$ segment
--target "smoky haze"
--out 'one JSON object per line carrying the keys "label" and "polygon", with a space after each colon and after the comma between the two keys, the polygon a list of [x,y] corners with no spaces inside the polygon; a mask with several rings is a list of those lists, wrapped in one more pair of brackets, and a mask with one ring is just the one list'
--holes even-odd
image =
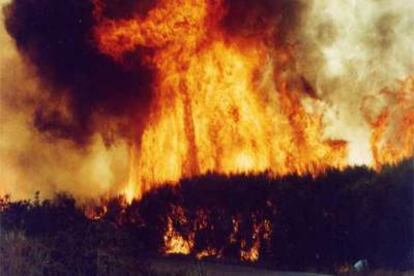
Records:
{"label": "smoky haze", "polygon": [[[414,2],[402,0],[369,0],[367,1],[309,1],[306,9],[302,14],[300,26],[292,35],[297,49],[297,65],[298,69],[317,91],[319,97],[330,107],[325,116],[327,135],[341,138],[348,141],[351,161],[358,164],[371,163],[371,155],[361,154],[364,148],[368,148],[371,133],[366,116],[368,112],[370,117],[375,117],[382,108],[388,105],[393,107],[394,102],[381,96],[379,92],[386,87],[393,89],[398,85],[397,80],[402,80],[414,72],[414,24]],[[366,103],[370,106],[368,111]]]}

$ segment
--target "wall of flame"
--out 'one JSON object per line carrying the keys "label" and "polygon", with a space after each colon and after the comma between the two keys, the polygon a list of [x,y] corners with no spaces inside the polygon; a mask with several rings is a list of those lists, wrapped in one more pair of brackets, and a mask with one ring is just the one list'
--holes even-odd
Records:
{"label": "wall of flame", "polygon": [[70,98],[49,95],[56,88],[44,83],[33,65],[22,52],[17,50],[13,40],[2,26],[0,30],[1,52],[0,120],[1,124],[0,155],[1,180],[0,193],[10,193],[15,197],[28,197],[38,189],[47,196],[57,191],[67,191],[81,197],[94,197],[107,194],[125,193],[130,197],[139,197],[146,191],[163,183],[212,171],[226,174],[268,172],[272,176],[294,173],[319,173],[328,167],[343,167],[347,165],[364,164],[380,168],[383,163],[393,163],[413,155],[414,121],[413,101],[414,45],[413,20],[414,5],[405,1],[297,1],[301,8],[295,25],[280,24],[280,13],[265,18],[266,22],[257,29],[246,21],[239,24],[249,26],[250,31],[224,28],[222,19],[229,13],[232,1],[158,1],[145,15],[133,12],[128,18],[115,19],[106,17],[104,2],[94,1],[96,26],[93,35],[97,48],[122,66],[130,66],[131,56],[138,55],[144,64],[154,72],[155,78],[152,84],[152,99],[146,115],[145,125],[130,123],[130,129],[140,129],[138,137],[117,136],[109,147],[98,129],[110,128],[113,120],[96,111],[92,122],[96,127],[89,144],[80,146],[71,140],[57,138],[37,130],[32,126],[32,117],[38,104],[53,106],[70,119]]}

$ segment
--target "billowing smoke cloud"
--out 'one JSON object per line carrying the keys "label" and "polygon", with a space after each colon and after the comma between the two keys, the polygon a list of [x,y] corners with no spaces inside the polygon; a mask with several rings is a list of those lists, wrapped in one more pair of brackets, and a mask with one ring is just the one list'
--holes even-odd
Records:
{"label": "billowing smoke cloud", "polygon": [[[76,195],[89,196],[112,191],[126,179],[128,163],[128,141],[139,137],[142,122],[145,118],[151,97],[152,71],[142,64],[139,54],[131,54],[122,65],[100,52],[95,45],[92,30],[94,25],[92,0],[13,0],[0,2],[4,7],[4,15],[1,19],[0,40],[2,47],[0,54],[0,125],[1,129],[0,150],[0,162],[1,174],[0,193],[11,192],[18,196],[27,196],[38,190],[50,193],[59,190],[66,190]],[[377,99],[379,91],[414,72],[414,2],[402,0],[331,1],[327,0],[262,0],[258,1],[226,0],[227,14],[221,23],[227,32],[250,36],[274,26],[276,30],[275,43],[293,46],[296,61],[295,69],[310,93],[326,107],[326,137],[343,139],[350,142],[350,160],[354,163],[366,163],[372,160],[367,152],[371,133],[363,106],[367,99]],[[137,12],[145,15],[157,1],[124,0],[120,1],[105,1],[104,18],[128,18]],[[371,101],[370,106],[384,105],[383,98]]]}
{"label": "billowing smoke cloud", "polygon": [[132,117],[136,123],[138,118],[137,111],[141,113],[149,99],[150,93],[151,72],[143,67],[137,62],[132,66],[127,68],[116,64],[109,58],[99,53],[93,44],[92,29],[94,22],[92,14],[93,8],[91,1],[76,0],[66,1],[35,1],[15,0],[3,10],[6,17],[5,23],[8,32],[14,39],[18,49],[24,58],[28,59],[35,67],[36,73],[49,88],[47,92],[57,99],[65,98],[66,115],[61,107],[39,105],[35,113],[34,124],[39,131],[47,131],[58,137],[69,138],[81,144],[86,143],[88,138],[97,131],[94,116],[122,118],[125,124],[129,124]]}
{"label": "billowing smoke cloud", "polygon": [[[39,74],[39,66],[35,66],[28,58],[27,54],[17,50],[14,41],[6,31],[4,24],[4,17],[0,13],[0,42],[2,49],[0,55],[0,196],[10,192],[12,199],[32,197],[36,191],[40,191],[42,196],[51,196],[56,192],[66,191],[81,198],[94,196],[110,192],[126,181],[128,161],[128,148],[126,143],[122,141],[113,142],[108,148],[108,141],[100,136],[95,134],[89,137],[89,147],[79,146],[79,141],[86,141],[86,132],[80,129],[74,129],[67,132],[67,136],[74,139],[56,139],[56,134],[62,135],[61,131],[63,126],[56,126],[59,130],[51,135],[44,132],[39,131],[39,119],[44,125],[46,121],[38,117],[39,112],[49,112],[54,109],[60,118],[72,118],[72,111],[68,110],[67,101],[69,85],[63,85],[64,81],[52,83],[52,79],[45,78],[43,74]],[[44,74],[53,67],[49,64],[45,64]],[[62,91],[58,91],[58,83],[62,84]],[[106,124],[110,130],[111,123],[107,120]],[[69,124],[76,125],[76,123],[68,119]],[[5,1],[0,1],[0,6],[4,5]]]}
{"label": "billowing smoke cloud", "polygon": [[394,104],[380,96],[380,92],[384,87],[394,88],[398,84],[397,80],[401,80],[414,73],[414,7],[414,1],[395,0],[336,1],[309,1],[306,10],[302,13],[300,28],[296,29],[292,35],[297,46],[297,61],[299,70],[316,90],[320,98],[329,105],[330,109],[326,115],[327,135],[342,138],[349,141],[350,157],[351,161],[357,163],[367,163],[371,161],[371,156],[363,149],[369,149],[369,142],[371,131],[366,118],[366,104],[379,110],[384,106]]}

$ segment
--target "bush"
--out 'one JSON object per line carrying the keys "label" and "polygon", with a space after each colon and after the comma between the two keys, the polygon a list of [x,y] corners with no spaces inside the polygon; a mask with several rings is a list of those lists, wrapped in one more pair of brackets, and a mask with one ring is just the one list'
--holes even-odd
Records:
{"label": "bush", "polygon": [[8,275],[12,276],[17,275],[44,275],[50,263],[50,252],[43,244],[33,239],[29,239],[22,233],[13,231],[7,232],[1,231],[0,236],[0,275]]}

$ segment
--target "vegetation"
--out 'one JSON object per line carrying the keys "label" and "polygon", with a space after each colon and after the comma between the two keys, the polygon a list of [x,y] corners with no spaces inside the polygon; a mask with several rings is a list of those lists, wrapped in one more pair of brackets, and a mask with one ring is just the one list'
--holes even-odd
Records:
{"label": "vegetation", "polygon": [[[242,246],[251,247],[255,241],[260,240],[259,261],[251,265],[281,270],[337,272],[349,267],[358,260],[367,259],[370,269],[389,271],[405,271],[414,269],[414,180],[413,160],[407,160],[396,166],[387,166],[379,173],[363,167],[350,168],[344,171],[332,170],[317,178],[309,176],[290,176],[273,180],[263,175],[254,176],[238,175],[232,176],[210,175],[184,180],[177,186],[166,186],[148,193],[142,200],[126,205],[122,198],[114,198],[105,202],[106,209],[98,219],[90,219],[85,214],[90,206],[79,204],[69,195],[59,194],[52,200],[40,200],[37,194],[33,200],[13,202],[6,196],[0,200],[0,275],[149,275],[154,274],[145,260],[160,257],[164,246],[164,235],[168,226],[168,218],[172,219],[175,231],[185,238],[194,240],[193,252],[185,258],[194,259],[196,254],[207,248],[215,248],[221,252],[221,258],[216,262],[239,263]],[[271,223],[270,235],[253,236],[255,226],[266,221]],[[237,235],[233,235],[235,219],[238,223]],[[197,226],[201,217],[208,227]],[[97,215],[103,206],[95,205]],[[180,212],[175,214],[178,207]]]}

